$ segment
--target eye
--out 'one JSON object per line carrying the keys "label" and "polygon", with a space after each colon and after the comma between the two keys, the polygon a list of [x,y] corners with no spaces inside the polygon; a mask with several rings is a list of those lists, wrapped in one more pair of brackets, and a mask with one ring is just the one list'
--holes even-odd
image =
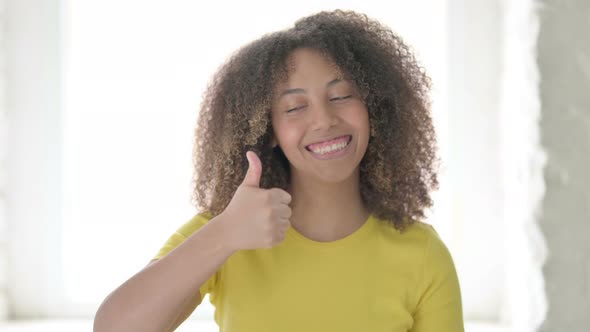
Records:
{"label": "eye", "polygon": [[348,96],[337,97],[331,98],[330,101],[338,101],[350,98],[351,97],[353,96],[351,95],[346,95]]}
{"label": "eye", "polygon": [[290,112],[298,110],[303,108],[306,106],[300,106],[290,109],[287,110],[286,113],[290,113]]}

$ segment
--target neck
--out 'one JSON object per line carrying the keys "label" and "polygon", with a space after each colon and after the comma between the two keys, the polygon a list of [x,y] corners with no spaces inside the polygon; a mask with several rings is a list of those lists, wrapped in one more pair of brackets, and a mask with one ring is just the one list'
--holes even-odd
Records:
{"label": "neck", "polygon": [[319,241],[333,241],[347,236],[362,226],[367,219],[370,213],[363,204],[360,193],[359,176],[358,166],[354,173],[345,181],[334,183],[327,183],[311,177],[293,174],[288,190],[292,197],[291,208],[292,208],[291,225],[301,234],[311,239]]}

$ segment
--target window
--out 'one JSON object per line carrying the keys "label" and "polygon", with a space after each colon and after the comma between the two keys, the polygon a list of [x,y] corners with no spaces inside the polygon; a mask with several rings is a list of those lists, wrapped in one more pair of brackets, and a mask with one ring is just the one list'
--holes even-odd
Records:
{"label": "window", "polygon": [[[309,10],[283,12],[277,11],[262,20],[245,19],[243,14],[252,10],[251,18],[258,11],[245,4],[233,4],[242,7],[219,16],[223,5],[208,4],[206,12],[198,4],[176,3],[164,6],[157,3],[78,1],[67,2],[65,39],[66,45],[64,160],[65,203],[62,237],[62,256],[64,283],[68,299],[75,302],[90,303],[102,297],[144,265],[164,241],[193,211],[188,202],[190,191],[192,130],[196,117],[199,95],[213,71],[234,49],[266,32],[283,28],[299,17],[313,12]],[[415,47],[435,81],[435,110],[441,133],[445,134],[445,80],[446,58],[439,55],[446,53],[444,3],[438,3],[438,9],[428,19],[431,25],[426,29],[410,18],[421,6],[404,4],[403,11],[392,10],[397,5],[373,3],[357,9],[373,14],[394,28]],[[447,218],[441,213],[436,221],[442,232],[447,232]],[[97,274],[101,276],[92,288],[85,281],[96,279]],[[93,237],[83,236],[92,228]],[[308,8],[314,2],[310,1],[300,8]],[[439,201],[449,196],[439,193]],[[447,206],[448,202],[439,202],[438,206]],[[442,147],[446,149],[445,140],[441,139]],[[156,19],[163,24],[152,24]],[[103,24],[107,16],[109,24]]]}
{"label": "window", "polygon": [[[310,0],[284,14],[280,3],[266,4],[263,12],[251,3],[235,3],[232,12],[221,14],[226,3],[209,3],[205,9],[195,2],[100,1],[64,1],[62,11],[47,9],[49,19],[23,22],[44,33],[23,38],[34,46],[48,40],[54,52],[46,59],[53,71],[24,75],[25,83],[16,82],[13,112],[15,152],[11,170],[11,208],[8,214],[12,234],[28,235],[9,239],[11,303],[17,316],[89,317],[106,294],[145,265],[174,230],[194,213],[189,203],[190,193],[192,136],[200,95],[213,72],[233,50],[266,32],[286,27],[297,18],[322,9],[339,7],[360,10],[390,26],[412,45],[434,82],[433,107],[443,161],[441,189],[435,196],[436,204],[430,221],[437,229],[454,256],[462,286],[466,320],[504,321],[507,290],[515,287],[502,277],[519,263],[497,247],[500,242],[508,248],[514,243],[497,224],[507,223],[509,203],[503,173],[513,177],[503,160],[510,152],[501,140],[502,110],[511,105],[500,88],[503,54],[489,49],[489,45],[503,46],[501,19],[502,8],[490,2],[485,8],[465,1],[396,1],[386,4],[378,1],[354,2],[323,2],[321,8]],[[26,73],[29,49],[16,45],[14,68]],[[212,309],[206,299],[195,316],[210,317]],[[35,16],[31,11],[17,6],[19,15]],[[496,34],[498,39],[486,40],[480,37]],[[33,275],[47,276],[41,284]],[[36,101],[30,95],[48,96]],[[23,133],[37,133],[32,140]]]}

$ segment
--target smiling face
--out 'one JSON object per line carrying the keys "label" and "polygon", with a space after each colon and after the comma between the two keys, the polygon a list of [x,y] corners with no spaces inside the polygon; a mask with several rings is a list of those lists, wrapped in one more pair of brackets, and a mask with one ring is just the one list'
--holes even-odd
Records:
{"label": "smiling face", "polygon": [[358,91],[353,83],[345,80],[341,72],[331,61],[313,49],[304,48],[293,51],[290,58],[290,72],[287,81],[277,86],[271,114],[273,130],[273,145],[278,144],[289,161],[292,176],[310,176],[324,182],[340,182],[347,179],[356,172],[368,146],[369,134],[369,123],[368,112]]}

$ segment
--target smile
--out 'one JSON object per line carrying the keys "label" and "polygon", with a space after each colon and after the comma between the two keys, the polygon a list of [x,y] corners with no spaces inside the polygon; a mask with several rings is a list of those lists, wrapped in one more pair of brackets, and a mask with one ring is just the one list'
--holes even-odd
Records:
{"label": "smile", "polygon": [[305,147],[312,155],[318,159],[330,159],[341,156],[347,152],[350,143],[352,139],[352,135],[346,135],[329,141],[318,143],[312,144]]}

